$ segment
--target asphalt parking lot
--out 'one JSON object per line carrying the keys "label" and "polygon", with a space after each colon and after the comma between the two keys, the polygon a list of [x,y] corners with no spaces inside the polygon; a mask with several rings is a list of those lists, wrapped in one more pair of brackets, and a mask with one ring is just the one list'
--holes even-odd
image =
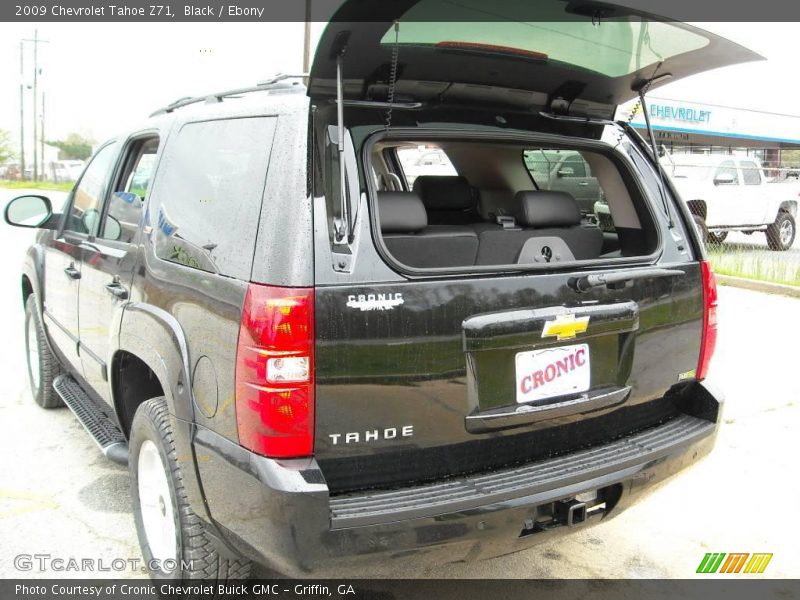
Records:
{"label": "asphalt parking lot", "polygon": [[[769,552],[775,554],[763,576],[796,579],[800,574],[800,522],[792,512],[800,491],[797,462],[800,421],[800,351],[800,300],[731,288],[720,288],[720,333],[710,379],[725,390],[727,401],[724,423],[715,452],[694,468],[677,476],[653,495],[615,519],[554,542],[513,555],[477,563],[432,566],[413,572],[399,572],[382,563],[360,573],[341,573],[345,577],[520,578],[692,578],[705,552]],[[31,233],[1,225],[0,230],[6,253],[0,267],[2,290],[0,297],[0,326],[5,342],[0,348],[0,378],[4,383],[0,406],[0,577],[86,577],[82,572],[20,571],[14,566],[17,554],[42,554],[67,558],[141,558],[129,506],[127,470],[104,459],[69,409],[41,410],[31,400],[26,379],[23,345],[23,314],[19,291],[19,265]],[[139,571],[93,573],[97,576],[143,576]],[[19,192],[0,191],[0,204]]]}

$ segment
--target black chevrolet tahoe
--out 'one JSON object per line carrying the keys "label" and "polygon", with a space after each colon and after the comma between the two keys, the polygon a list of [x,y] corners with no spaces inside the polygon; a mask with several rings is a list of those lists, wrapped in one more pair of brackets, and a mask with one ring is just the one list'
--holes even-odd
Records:
{"label": "black chevrolet tahoe", "polygon": [[[613,18],[558,1],[531,3],[558,15],[482,23],[469,14],[445,22],[429,19],[427,0],[375,4],[348,0],[323,33],[310,74],[277,77],[253,87],[180,100],[153,114],[143,125],[99,147],[59,213],[44,196],[20,196],[6,205],[6,222],[39,229],[21,275],[30,388],[40,407],[69,406],[109,459],[129,464],[133,513],[141,547],[154,576],[225,578],[247,577],[254,562],[289,575],[330,573],[391,560],[415,564],[478,559],[510,553],[616,515],[647,491],[711,451],[720,421],[722,398],[704,382],[716,339],[716,287],[690,214],[653,159],[652,138],[614,120],[615,106],[638,96],[646,115],[646,90],[705,69],[758,58],[747,50],[695,27],[625,11]],[[609,209],[614,231],[603,231],[567,191],[539,189],[524,157],[531,153],[578,153],[590,167]],[[440,165],[410,174],[402,157],[434,152]],[[522,4],[497,0],[497,12]]]}

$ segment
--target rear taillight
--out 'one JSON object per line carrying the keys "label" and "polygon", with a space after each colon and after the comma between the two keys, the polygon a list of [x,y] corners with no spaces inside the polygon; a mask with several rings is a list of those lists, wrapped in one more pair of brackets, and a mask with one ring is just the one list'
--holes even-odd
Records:
{"label": "rear taillight", "polygon": [[696,373],[697,380],[701,380],[706,377],[709,364],[715,349],[717,336],[717,308],[718,300],[716,282],[713,271],[708,261],[700,261],[703,292],[703,325],[701,346]]}
{"label": "rear taillight", "polygon": [[236,410],[239,439],[242,446],[268,457],[283,458],[310,456],[313,451],[314,425],[314,299],[313,290],[308,288],[287,288],[250,284],[243,309],[238,342],[236,368]]}

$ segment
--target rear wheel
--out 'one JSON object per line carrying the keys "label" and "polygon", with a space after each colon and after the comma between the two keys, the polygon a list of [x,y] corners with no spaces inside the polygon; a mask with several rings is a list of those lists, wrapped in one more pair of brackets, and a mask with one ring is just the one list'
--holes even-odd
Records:
{"label": "rear wheel", "polygon": [[131,478],[131,491],[135,524],[145,562],[153,577],[181,579],[243,579],[249,576],[251,564],[248,560],[231,560],[220,556],[213,542],[207,534],[199,518],[191,509],[184,490],[181,468],[177,462],[172,430],[165,398],[152,399],[140,405],[136,411],[131,429],[129,467]]}
{"label": "rear wheel", "polygon": [[707,243],[717,245],[722,244],[727,237],[728,232],[725,231],[721,232],[709,232],[707,235]]}
{"label": "rear wheel", "polygon": [[697,215],[693,215],[693,217],[703,243],[708,243],[708,239],[709,233],[704,219]]}
{"label": "rear wheel", "polygon": [[51,351],[47,343],[37,310],[36,296],[30,293],[25,304],[25,340],[28,378],[32,395],[36,403],[43,408],[48,409],[64,406],[63,402],[53,388],[53,381],[62,371],[58,361]]}
{"label": "rear wheel", "polygon": [[769,226],[766,232],[767,241],[770,249],[780,251],[788,250],[792,245],[794,241],[796,232],[796,226],[795,221],[791,214],[783,211],[779,212],[775,222]]}

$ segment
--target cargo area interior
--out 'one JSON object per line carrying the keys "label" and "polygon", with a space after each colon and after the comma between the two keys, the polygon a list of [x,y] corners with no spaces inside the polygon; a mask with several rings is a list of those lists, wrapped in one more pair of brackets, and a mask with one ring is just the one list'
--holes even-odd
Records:
{"label": "cargo area interior", "polygon": [[398,264],[417,269],[483,267],[497,265],[542,265],[650,255],[656,248],[658,240],[651,210],[629,170],[608,153],[576,147],[474,139],[418,139],[398,141],[382,140],[373,144],[369,158],[375,193],[373,203],[385,249]]}

